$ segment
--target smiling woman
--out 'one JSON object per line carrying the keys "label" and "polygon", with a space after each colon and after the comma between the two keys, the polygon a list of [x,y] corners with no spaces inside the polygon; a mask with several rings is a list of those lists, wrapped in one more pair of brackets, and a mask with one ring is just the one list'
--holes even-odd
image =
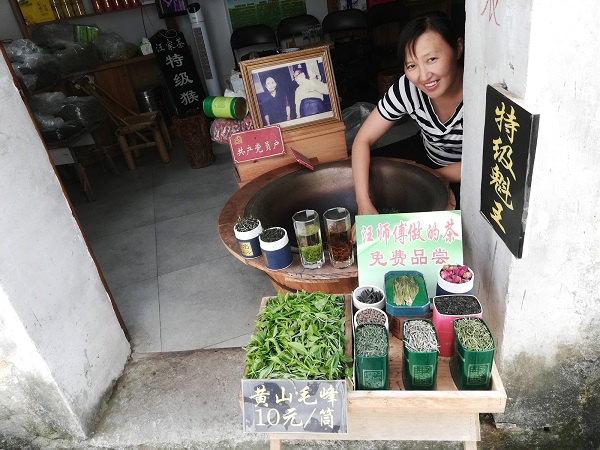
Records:
{"label": "smiling woman", "polygon": [[[447,17],[436,12],[413,19],[404,27],[399,39],[401,62],[404,68],[404,75],[390,87],[358,132],[352,147],[353,175],[359,214],[378,214],[369,195],[369,163],[372,156],[396,157],[413,160],[436,170],[451,186],[455,192],[458,205],[461,168],[463,124],[463,92],[462,88],[463,74],[462,60],[464,47],[462,38],[456,36]],[[395,122],[408,114],[420,127],[419,132],[410,138],[370,151],[371,147]]]}

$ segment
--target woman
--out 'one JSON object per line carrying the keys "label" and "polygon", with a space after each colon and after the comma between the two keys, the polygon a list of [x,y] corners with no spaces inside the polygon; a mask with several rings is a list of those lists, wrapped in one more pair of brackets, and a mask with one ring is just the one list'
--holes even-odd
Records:
{"label": "woman", "polygon": [[[359,215],[378,214],[369,196],[369,168],[371,156],[389,156],[412,160],[434,169],[451,184],[460,182],[461,173],[463,98],[462,82],[463,72],[461,61],[463,54],[463,40],[453,33],[449,20],[443,14],[433,13],[413,20],[406,25],[399,38],[399,48],[404,74],[388,91],[361,127],[352,145],[352,169]],[[408,114],[422,128],[415,136],[370,152],[371,146],[402,117]]]}
{"label": "woman", "polygon": [[265,84],[266,91],[261,108],[263,115],[265,125],[271,125],[291,120],[291,111],[287,95],[284,92],[277,89],[277,83],[273,77],[266,77]]}

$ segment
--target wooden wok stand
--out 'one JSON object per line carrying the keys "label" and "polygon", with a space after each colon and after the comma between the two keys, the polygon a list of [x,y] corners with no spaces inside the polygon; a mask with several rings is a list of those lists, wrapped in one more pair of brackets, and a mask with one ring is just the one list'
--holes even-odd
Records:
{"label": "wooden wok stand", "polygon": [[[264,272],[269,278],[276,291],[287,292],[294,292],[302,290],[309,292],[321,292],[331,294],[351,293],[358,285],[358,271],[356,263],[347,268],[339,269],[333,268],[327,260],[321,269],[305,269],[301,264],[299,254],[293,253],[293,262],[289,267],[277,271],[268,269],[262,257],[247,259],[243,257],[233,229],[234,225],[238,218],[244,216],[245,207],[251,198],[261,189],[274,180],[297,170],[306,170],[296,163],[292,163],[275,169],[247,183],[234,194],[222,209],[218,221],[218,230],[220,238],[228,251],[241,261]],[[288,237],[293,240],[294,236]]]}

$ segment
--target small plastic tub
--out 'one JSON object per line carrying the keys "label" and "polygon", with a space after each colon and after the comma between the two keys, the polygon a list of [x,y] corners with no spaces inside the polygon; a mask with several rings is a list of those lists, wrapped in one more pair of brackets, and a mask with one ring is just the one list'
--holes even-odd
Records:
{"label": "small plastic tub", "polygon": [[284,237],[274,242],[264,242],[259,235],[260,246],[268,269],[275,270],[279,270],[287,268],[292,264],[293,260],[287,232],[284,228],[278,227],[271,227],[274,228],[279,228],[284,231]]}
{"label": "small plastic tub", "polygon": [[[443,357],[450,357],[453,355],[455,348],[455,337],[453,325],[453,321],[458,318],[469,317],[473,317],[482,318],[482,307],[477,297],[470,295],[455,294],[455,295],[434,296],[432,307],[433,309],[432,318],[438,337],[440,347],[439,351],[439,355]],[[463,296],[475,300],[479,306],[479,312],[465,315],[455,315],[441,314],[437,307],[440,302],[446,301],[450,301],[456,298],[456,301],[460,301]]]}
{"label": "small plastic tub", "polygon": [[[451,367],[457,369],[457,373],[453,373],[454,382],[460,390],[487,390],[490,388],[491,374],[495,349],[495,342],[492,349],[486,350],[469,350],[464,348],[463,344],[456,334],[456,330],[455,323],[462,319],[458,319],[453,323],[455,332],[456,346],[456,350]],[[491,335],[490,330],[483,320],[479,318],[470,319],[480,321]]]}
{"label": "small plastic tub", "polygon": [[[385,285],[386,305],[385,303],[386,312],[392,316],[398,317],[413,316],[426,316],[430,310],[430,304],[424,278],[421,272],[415,271],[392,271],[385,274]],[[419,290],[415,297],[411,306],[397,305],[394,302],[394,280],[401,276],[411,276],[416,279]]]}
{"label": "small plastic tub", "polygon": [[[354,330],[359,325],[366,323],[376,323],[385,325],[386,329],[389,333],[389,322],[387,314],[381,309],[372,306],[368,306],[363,308],[356,311],[354,315]],[[370,314],[380,319],[367,320],[363,317],[360,316],[365,314]],[[373,312],[367,312],[371,310]]]}
{"label": "small plastic tub", "polygon": [[[408,349],[406,345],[403,345],[404,368],[403,375],[404,386],[408,390],[435,390],[437,379],[438,355],[438,351],[412,351]],[[402,332],[403,342],[406,336],[406,326],[412,322],[423,321],[429,325],[437,343],[437,336],[432,322],[428,319],[408,319],[403,323]]]}
{"label": "small plastic tub", "polygon": [[[384,290],[377,286],[373,285],[362,285],[355,288],[352,294],[353,306],[359,310],[366,307],[372,307],[384,310],[386,301],[386,296]],[[365,303],[359,300],[359,296],[368,289],[381,293],[382,299],[375,303]]]}
{"label": "small plastic tub", "polygon": [[236,230],[234,225],[234,233],[237,240],[240,246],[240,250],[243,257],[247,259],[251,259],[256,258],[262,255],[259,239],[259,235],[261,234],[263,230],[260,221],[258,221],[258,226],[250,231],[242,232]]}

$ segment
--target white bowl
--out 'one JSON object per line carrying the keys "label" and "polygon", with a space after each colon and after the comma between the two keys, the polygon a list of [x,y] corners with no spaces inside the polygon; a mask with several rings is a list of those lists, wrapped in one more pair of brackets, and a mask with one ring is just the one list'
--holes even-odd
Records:
{"label": "white bowl", "polygon": [[[373,307],[371,306],[367,306],[367,307],[357,310],[355,314],[354,315],[354,319],[353,323],[354,327],[355,330],[358,325],[357,320],[357,316],[364,311],[369,310],[373,310],[377,312],[377,314],[381,314],[385,319],[385,323],[384,324],[386,328],[386,329],[389,333],[389,321],[388,316],[382,309]],[[365,323],[372,323],[370,322],[362,322]],[[377,322],[372,322],[375,323],[379,323]]]}
{"label": "white bowl", "polygon": [[[361,309],[367,307],[374,307],[380,309],[384,309],[386,304],[385,293],[383,289],[377,286],[373,285],[363,285],[354,289],[352,296],[353,304],[356,309]],[[371,289],[379,292],[382,294],[382,298],[379,302],[375,303],[364,303],[357,298],[365,289]]]}

